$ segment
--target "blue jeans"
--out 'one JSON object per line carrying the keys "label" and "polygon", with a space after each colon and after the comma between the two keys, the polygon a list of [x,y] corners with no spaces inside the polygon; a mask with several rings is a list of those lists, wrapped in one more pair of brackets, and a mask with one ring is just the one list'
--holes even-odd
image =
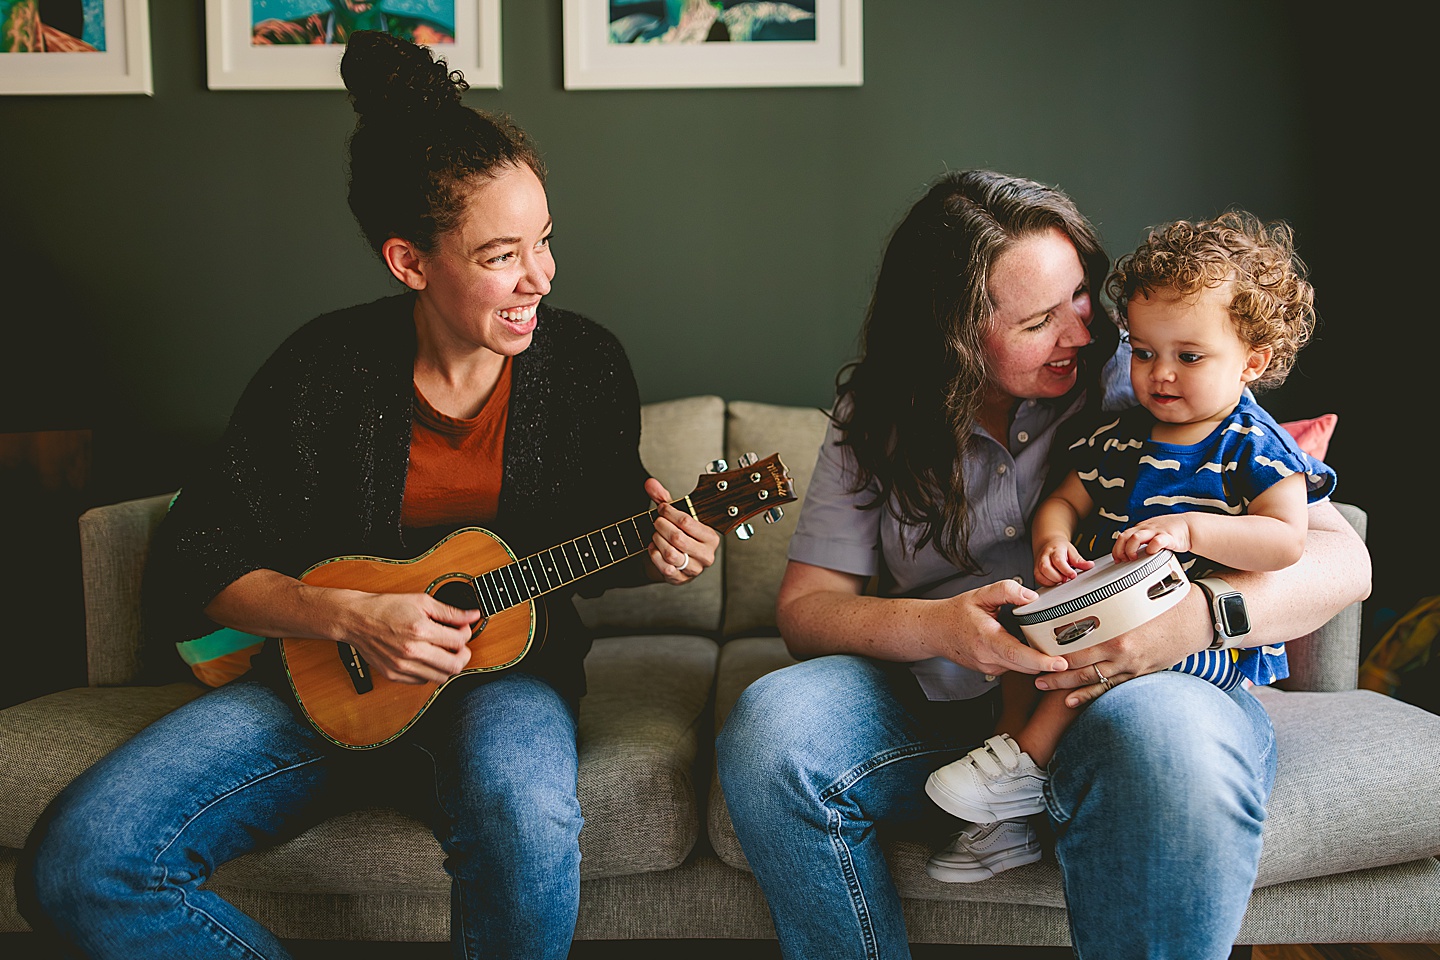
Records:
{"label": "blue jeans", "polygon": [[[1261,705],[1244,689],[1227,693],[1198,678],[1166,671],[1119,684],[1076,718],[1056,752],[1047,797],[1077,956],[1085,960],[1176,957],[1225,959],[1238,932],[1258,865],[1265,802],[1274,779],[1273,729]],[[850,655],[809,660],[765,676],[745,690],[717,740],[718,771],[738,838],[766,896],[785,958],[886,960],[910,956],[899,898],[881,851],[881,842],[901,828],[938,830],[922,787],[928,774],[991,734],[992,713],[978,705],[930,703],[907,671]]]}
{"label": "blue jeans", "polygon": [[337,810],[362,805],[404,780],[430,821],[452,879],[452,940],[454,957],[565,958],[578,914],[579,870],[576,723],[571,706],[543,679],[510,673],[487,684],[447,689],[417,725],[394,745],[367,753],[347,751],[329,744],[297,718],[287,699],[261,683],[241,680],[207,694],[160,719],[88,770],[56,798],[31,835],[17,886],[24,912],[34,928],[57,938],[68,956],[130,958],[281,958],[289,955],[272,933],[203,885],[217,865],[294,835]]}

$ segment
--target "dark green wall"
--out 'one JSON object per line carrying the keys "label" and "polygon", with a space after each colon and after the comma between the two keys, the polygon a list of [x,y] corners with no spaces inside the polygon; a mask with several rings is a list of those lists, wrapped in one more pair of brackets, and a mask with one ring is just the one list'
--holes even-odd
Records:
{"label": "dark green wall", "polygon": [[[871,0],[865,11],[865,85],[852,89],[564,91],[560,0],[506,0],[503,12],[504,89],[468,93],[469,104],[510,113],[537,138],[548,160],[559,272],[551,301],[603,321],[626,343],[647,401],[707,391],[733,398],[826,405],[837,366],[848,359],[886,233],[936,173],[980,164],[1061,185],[1097,223],[1113,255],[1135,245],[1147,225],[1170,217],[1211,215],[1233,204],[1292,221],[1314,270],[1324,327],[1292,382],[1269,401],[1285,417],[1335,410],[1342,416],[1332,458],[1341,474],[1341,497],[1371,509],[1375,541],[1403,549],[1407,479],[1388,477],[1367,446],[1385,407],[1351,364],[1372,351],[1375,287],[1356,277],[1351,223],[1361,219],[1380,243],[1385,229],[1408,216],[1346,184],[1355,162],[1382,174],[1400,154],[1372,117],[1371,92],[1393,99],[1392,52],[1368,44],[1384,30],[1300,4]],[[154,97],[0,97],[1,432],[76,425],[96,430],[95,499],[170,490],[183,480],[185,463],[216,434],[249,375],[285,334],[316,313],[386,293],[390,281],[360,240],[345,204],[344,142],[354,120],[343,91],[209,92],[205,85],[203,3],[152,3]],[[1429,403],[1415,351],[1400,349],[1387,362],[1411,400]],[[1429,591],[1434,577],[1411,570],[1386,547],[1400,600]]]}

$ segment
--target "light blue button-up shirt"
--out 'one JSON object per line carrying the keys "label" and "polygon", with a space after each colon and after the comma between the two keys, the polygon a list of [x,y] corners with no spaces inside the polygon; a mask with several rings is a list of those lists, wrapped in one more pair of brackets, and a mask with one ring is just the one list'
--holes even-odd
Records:
{"label": "light blue button-up shirt", "polygon": [[[1033,588],[1033,557],[1028,526],[1046,479],[1050,445],[1060,424],[1082,406],[1082,398],[1068,397],[1057,400],[1026,400],[1019,402],[1004,443],[979,427],[963,463],[965,488],[970,498],[970,551],[984,572],[971,576],[961,575],[930,543],[917,552],[913,548],[921,531],[903,524],[885,508],[864,510],[858,505],[874,500],[874,486],[858,492],[853,489],[856,467],[851,449],[837,445],[840,433],[832,423],[822,444],[788,553],[792,560],[869,578],[887,569],[886,595],[935,599],[949,597],[1003,579],[1017,579]],[[910,665],[926,694],[932,700],[969,699],[990,690],[995,680],[943,658],[933,658]]]}

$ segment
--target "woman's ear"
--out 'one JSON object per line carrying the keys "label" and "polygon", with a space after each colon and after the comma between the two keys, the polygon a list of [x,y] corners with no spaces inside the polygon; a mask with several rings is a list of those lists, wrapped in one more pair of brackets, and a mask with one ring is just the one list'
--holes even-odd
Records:
{"label": "woman's ear", "polygon": [[409,241],[393,236],[382,245],[381,256],[392,274],[409,288],[418,291],[424,289],[427,284],[420,252]]}
{"label": "woman's ear", "polygon": [[1268,367],[1273,355],[1272,347],[1252,348],[1241,376],[1242,382],[1247,384],[1259,378]]}

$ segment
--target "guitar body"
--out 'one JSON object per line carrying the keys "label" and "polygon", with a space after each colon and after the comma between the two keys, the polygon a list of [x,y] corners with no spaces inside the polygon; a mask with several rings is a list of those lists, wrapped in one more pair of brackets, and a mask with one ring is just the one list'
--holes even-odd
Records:
{"label": "guitar body", "polygon": [[[366,556],[341,556],[313,565],[298,578],[307,585],[382,593],[426,593],[453,607],[482,610],[486,615],[473,627],[467,668],[442,683],[400,684],[375,675],[351,643],[309,639],[279,639],[279,649],[292,691],[305,718],[325,739],[348,749],[368,749],[392,742],[415,723],[448,683],[461,676],[509,669],[546,638],[545,607],[537,607],[534,599],[643,552],[654,536],[654,512],[645,512],[519,559],[502,540],[478,526],[460,529],[414,560],[395,560]],[[741,469],[726,471],[723,461],[716,461],[716,472],[703,476],[691,494],[672,504],[718,532],[751,534],[745,520],[764,511],[771,522],[779,517],[779,504],[795,501],[793,484],[777,453],[761,461],[747,453]]]}
{"label": "guitar body", "polygon": [[[447,683],[401,684],[374,674],[349,645],[324,640],[282,639],[279,647],[292,690],[310,724],[325,737],[343,748],[365,749],[386,744],[404,733],[427,709]],[[298,578],[309,585],[385,593],[428,593],[451,605],[464,608],[479,608],[471,578],[509,564],[516,558],[500,538],[476,526],[458,530],[416,559],[400,561],[366,556],[341,556],[312,566]],[[537,627],[535,602],[525,601],[481,620],[472,632],[470,662],[458,676],[502,670],[515,664],[530,650]]]}

